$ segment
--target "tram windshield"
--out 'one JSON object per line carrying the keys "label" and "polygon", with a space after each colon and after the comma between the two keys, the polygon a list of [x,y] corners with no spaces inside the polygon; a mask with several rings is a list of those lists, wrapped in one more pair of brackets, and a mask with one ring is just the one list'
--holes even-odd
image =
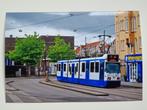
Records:
{"label": "tram windshield", "polygon": [[108,63],[107,61],[106,66],[106,72],[109,73],[120,73],[120,64],[118,63]]}

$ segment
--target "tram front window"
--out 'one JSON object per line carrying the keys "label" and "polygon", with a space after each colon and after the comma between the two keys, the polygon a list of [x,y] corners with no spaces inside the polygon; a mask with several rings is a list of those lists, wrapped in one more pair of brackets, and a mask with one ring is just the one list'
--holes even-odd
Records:
{"label": "tram front window", "polygon": [[109,73],[120,73],[120,64],[118,63],[108,63],[107,61],[106,66],[106,72]]}

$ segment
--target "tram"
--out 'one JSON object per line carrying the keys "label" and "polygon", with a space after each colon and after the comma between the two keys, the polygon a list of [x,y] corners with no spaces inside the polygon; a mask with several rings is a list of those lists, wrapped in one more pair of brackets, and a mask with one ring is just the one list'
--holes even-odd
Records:
{"label": "tram", "polygon": [[60,81],[71,83],[81,84],[84,85],[108,88],[109,87],[119,87],[121,82],[120,70],[120,66],[119,57],[118,55],[108,54],[104,54],[103,56],[99,57],[87,58],[83,58],[68,60],[62,60],[57,62],[57,80]]}

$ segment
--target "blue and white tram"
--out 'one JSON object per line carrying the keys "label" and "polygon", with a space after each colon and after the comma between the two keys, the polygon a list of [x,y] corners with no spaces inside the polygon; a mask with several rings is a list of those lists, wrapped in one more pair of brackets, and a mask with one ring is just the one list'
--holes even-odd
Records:
{"label": "blue and white tram", "polygon": [[87,58],[76,59],[70,60],[64,60],[58,61],[57,66],[57,80],[72,83],[74,83],[86,85],[100,87],[119,87],[121,82],[120,73],[120,68],[119,57],[118,55],[106,54],[101,57]]}

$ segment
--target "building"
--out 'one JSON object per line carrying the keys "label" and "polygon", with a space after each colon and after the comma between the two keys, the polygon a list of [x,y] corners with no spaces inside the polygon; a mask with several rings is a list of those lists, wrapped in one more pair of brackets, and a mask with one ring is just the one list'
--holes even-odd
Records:
{"label": "building", "polygon": [[[59,37],[57,36],[55,36],[51,35],[53,36],[49,35],[41,35],[40,38],[43,39],[48,46],[52,45],[53,42],[55,37]],[[65,42],[70,44],[71,48],[74,49],[74,36],[62,36],[58,35],[62,38],[63,38]]]}
{"label": "building", "polygon": [[[38,64],[39,72],[38,74],[41,75],[43,75],[46,68],[51,67],[52,73],[51,71],[52,75],[55,75],[56,73],[56,63],[55,62],[51,62],[50,63],[49,58],[45,58],[41,61],[40,62],[39,66]],[[40,38],[44,40],[47,48],[48,46],[53,45],[54,39],[55,37],[59,37],[58,36],[45,35],[41,35]],[[62,38],[63,38],[66,43],[70,44],[71,48],[74,49],[74,36],[59,36]]]}
{"label": "building", "polygon": [[[119,12],[115,17],[115,24],[116,42],[116,53],[119,54],[120,59],[121,63],[121,72],[122,76],[127,76],[127,81],[130,81],[129,77],[130,78],[137,78],[139,72],[138,71],[139,69],[137,68],[142,68],[142,63],[141,65],[134,61],[132,64],[129,63],[130,66],[127,66],[128,64],[126,60],[125,61],[126,57],[127,56],[131,57],[141,55],[142,57],[142,47],[141,38],[140,21],[140,16],[138,11],[128,11],[124,12]],[[133,80],[136,81],[137,81],[137,79]],[[134,76],[129,76],[132,75]]]}
{"label": "building", "polygon": [[[76,50],[76,55],[82,57],[95,57],[99,55],[104,53],[104,47],[102,45],[102,41],[98,41],[96,42],[88,43],[85,45],[81,45],[80,47],[76,48],[76,49],[75,52]],[[106,44],[105,45],[105,52],[108,53],[109,53],[109,51],[110,45]]]}
{"label": "building", "polygon": [[[41,63],[37,65],[37,69],[36,67],[31,69],[34,69],[31,71],[31,75],[42,75],[44,74],[45,66],[45,64],[47,68],[49,65],[48,60],[50,59],[46,58],[44,59],[43,59],[39,62]],[[7,53],[9,51],[14,49],[15,47],[16,39],[25,39],[23,38],[18,38],[11,36],[10,37],[6,37],[5,40],[5,53]],[[39,37],[44,40],[47,47],[51,45],[53,45],[53,41],[55,37],[58,37],[56,36],[43,35]],[[61,39],[62,37],[65,41],[65,42],[70,44],[72,49],[74,49],[74,36],[61,36]],[[17,66],[19,65],[15,62],[9,59],[5,58],[5,66],[16,66],[17,64]],[[50,65],[52,68],[53,71],[54,69],[53,73],[55,74],[56,67],[55,69],[54,65],[53,67],[54,63],[50,63]],[[46,61],[46,65],[45,63]],[[15,68],[14,70],[16,70]],[[26,76],[25,74],[24,76]]]}

